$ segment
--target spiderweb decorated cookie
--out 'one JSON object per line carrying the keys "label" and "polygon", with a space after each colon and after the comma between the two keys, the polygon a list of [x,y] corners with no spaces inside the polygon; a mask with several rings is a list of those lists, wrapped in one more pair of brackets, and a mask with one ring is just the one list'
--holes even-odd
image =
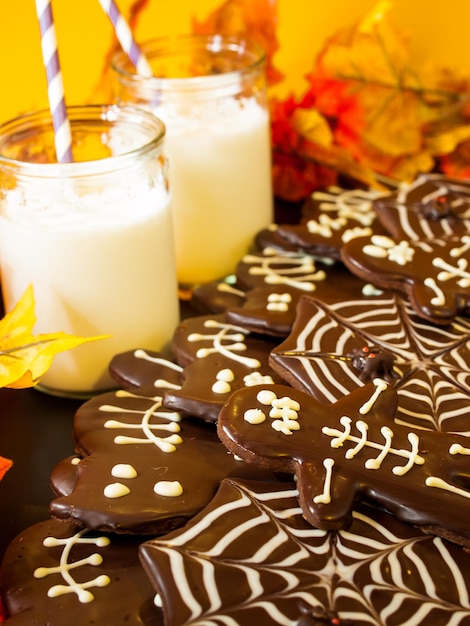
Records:
{"label": "spiderweb decorated cookie", "polygon": [[439,174],[426,174],[419,177],[410,184],[404,184],[395,192],[385,197],[376,199],[374,205],[379,221],[393,238],[411,240],[430,240],[444,236],[467,234],[470,230],[470,184],[466,181],[452,178]]}
{"label": "spiderweb decorated cookie", "polygon": [[[306,522],[298,505],[295,483],[276,487],[226,479],[211,503],[184,528],[164,537],[146,542],[140,549],[142,562],[160,597],[167,626],[183,626],[195,624],[216,624],[274,626],[290,624],[297,626],[387,626],[433,624],[462,626],[470,622],[469,587],[470,560],[460,547],[421,532],[370,506],[358,505],[348,531],[328,531],[316,529]],[[203,586],[194,583],[204,580]]]}
{"label": "spiderweb decorated cookie", "polygon": [[419,318],[405,299],[389,291],[367,300],[353,299],[335,303],[327,303],[305,296],[300,300],[292,333],[272,351],[270,356],[272,368],[291,385],[312,395],[319,401],[326,404],[333,403],[378,376],[387,379],[397,390],[398,397],[397,422],[414,428],[470,434],[468,411],[470,404],[470,319],[457,317],[449,326],[434,325]]}

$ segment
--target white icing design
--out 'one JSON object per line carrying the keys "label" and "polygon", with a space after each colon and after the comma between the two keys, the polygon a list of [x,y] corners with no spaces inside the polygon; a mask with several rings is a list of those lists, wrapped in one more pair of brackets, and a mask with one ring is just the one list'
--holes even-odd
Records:
{"label": "white icing design", "polygon": [[138,359],[142,359],[152,363],[162,365],[181,373],[183,370],[183,368],[177,364],[164,358],[149,355],[146,351],[141,349],[137,349],[134,353],[134,357]]}
{"label": "white icing design", "polygon": [[276,394],[272,391],[270,390],[266,390],[262,389],[257,395],[257,400],[262,404],[267,406],[271,405],[273,401],[277,398]]}
{"label": "white icing design", "polygon": [[131,490],[127,486],[121,483],[112,483],[107,485],[104,489],[104,497],[111,499],[115,499],[123,497],[129,494]]}
{"label": "white icing design", "polygon": [[55,567],[39,567],[34,572],[34,577],[41,578],[55,574],[60,574],[66,584],[64,585],[54,585],[48,591],[48,596],[52,598],[71,593],[75,593],[81,603],[89,603],[95,598],[88,588],[95,587],[103,587],[109,585],[111,581],[109,577],[105,575],[101,575],[91,580],[81,583],[77,582],[71,574],[71,570],[76,569],[84,565],[99,566],[103,561],[102,555],[96,553],[92,554],[88,557],[74,562],[69,562],[70,554],[73,547],[78,544],[90,544],[99,547],[104,547],[110,544],[108,537],[87,538],[83,536],[87,531],[83,530],[68,538],[60,539],[53,537],[47,537],[42,544],[46,547],[52,547],[63,546],[60,558],[59,565]]}
{"label": "white icing design", "polygon": [[327,274],[322,270],[316,271],[314,260],[312,256],[286,252],[281,253],[271,248],[265,248],[263,251],[263,256],[247,255],[242,259],[244,263],[253,265],[249,270],[250,275],[264,276],[264,283],[271,285],[288,285],[306,291],[315,291],[315,284],[311,281],[317,281],[324,280]]}
{"label": "white icing design", "polygon": [[266,309],[273,312],[286,312],[289,310],[289,306],[292,301],[292,296],[288,293],[277,294],[273,293],[269,294]]}
{"label": "white icing design", "polygon": [[254,425],[263,423],[265,421],[266,417],[261,409],[252,408],[245,411],[244,416],[245,421],[249,423]]}
{"label": "white icing design", "polygon": [[309,356],[290,357],[283,362],[295,366],[293,374],[303,387],[312,388],[322,396],[322,402],[333,403],[363,383],[359,377],[360,372],[345,360],[326,358],[327,353],[341,357],[348,353],[353,336],[362,340],[364,345],[377,345],[395,355],[394,370],[403,377],[394,384],[399,396],[398,412],[394,422],[416,429],[456,432],[470,436],[470,426],[466,418],[470,404],[470,370],[468,354],[470,331],[470,320],[462,317],[445,326],[432,325],[417,318],[406,301],[398,300],[393,296],[373,298],[371,306],[364,307],[364,299],[350,300],[329,304],[303,303],[305,324],[303,328],[288,346],[290,352],[308,353]]}
{"label": "white icing design", "polygon": [[363,286],[362,293],[366,296],[382,295],[383,291],[379,289],[373,285],[369,283]]}
{"label": "white icing design", "polygon": [[353,220],[357,221],[364,226],[371,226],[376,217],[375,211],[373,209],[373,201],[386,194],[373,190],[345,190],[338,187],[330,187],[327,192],[321,191],[316,191],[312,193],[312,198],[320,202],[319,207],[321,211],[328,212],[335,212],[340,217],[346,220]]}
{"label": "white icing design", "polygon": [[462,288],[468,288],[470,285],[470,272],[467,271],[468,265],[468,260],[462,257],[457,259],[457,266],[453,266],[439,257],[435,257],[432,262],[433,266],[444,271],[438,272],[437,279],[440,281],[445,282],[452,279],[458,279],[457,284]]}
{"label": "white icing design", "polygon": [[310,219],[306,224],[308,232],[319,235],[325,238],[331,238],[333,234],[333,231],[340,231],[347,223],[347,219],[342,217],[332,218],[325,214],[321,214],[317,220]]}
{"label": "white icing design", "polygon": [[426,486],[430,487],[439,488],[457,495],[470,499],[470,491],[458,487],[454,485],[449,483],[438,477],[432,476],[428,476],[425,481]]}
{"label": "white icing design", "polygon": [[402,476],[408,472],[413,465],[423,465],[425,461],[423,457],[419,455],[419,438],[414,433],[410,433],[408,437],[410,444],[410,450],[400,449],[396,449],[391,446],[393,435],[393,431],[388,427],[384,425],[381,429],[381,433],[384,438],[384,443],[379,443],[368,440],[368,430],[363,421],[356,422],[355,426],[360,433],[360,437],[351,434],[351,427],[353,420],[347,416],[341,416],[340,421],[343,431],[329,427],[322,427],[322,433],[332,438],[329,445],[333,448],[341,448],[345,442],[352,442],[357,445],[351,451],[347,450],[345,454],[345,459],[352,459],[360,451],[367,447],[375,449],[379,451],[379,455],[374,459],[369,459],[365,461],[365,467],[372,470],[379,469],[384,459],[389,455],[395,455],[406,459],[406,464],[402,466],[396,466],[391,469],[395,475]]}
{"label": "white icing design", "polygon": [[217,284],[217,291],[234,295],[244,298],[246,294],[242,291],[225,282],[224,282]]}
{"label": "white icing design", "polygon": [[[271,425],[273,429],[286,435],[291,435],[294,431],[298,431],[300,427],[298,420],[298,413],[300,406],[298,402],[286,396],[279,399],[275,393],[269,390],[261,390],[257,395],[258,402],[266,406],[270,406],[269,416],[272,420]],[[244,415],[244,419],[251,424],[259,424],[265,421],[266,417],[260,409],[248,409]]]}
{"label": "white icing design", "polygon": [[298,411],[301,409],[299,403],[291,398],[286,396],[281,398],[274,397],[270,403],[271,407],[269,414],[269,417],[273,420],[271,425],[273,429],[286,435],[290,435],[295,431],[300,430],[300,425],[298,421]]}
{"label": "white icing design", "polygon": [[376,388],[373,394],[368,402],[364,403],[364,405],[360,407],[359,412],[362,416],[363,415],[367,414],[373,407],[379,396],[383,392],[387,389],[388,385],[383,379],[376,378],[372,381]]}
{"label": "white icing design", "polygon": [[[196,342],[212,340],[212,346],[209,348],[202,348],[197,351],[196,358],[204,358],[210,354],[219,353],[227,358],[243,364],[252,368],[259,368],[261,364],[258,359],[248,357],[244,357],[238,353],[246,351],[247,347],[245,342],[246,336],[250,334],[245,328],[219,322],[215,320],[206,320],[203,325],[207,328],[218,330],[215,334],[190,333],[187,338],[188,342]],[[228,340],[232,343],[225,344]]]}
{"label": "white icing design", "polygon": [[350,228],[345,230],[342,236],[342,243],[346,243],[356,238],[362,237],[371,236],[373,231],[369,228],[353,227],[355,228]]}
{"label": "white icing design", "polygon": [[[470,594],[468,570],[461,571],[460,550],[440,538],[427,536],[370,509],[353,512],[353,522],[349,529],[337,532],[320,530],[305,522],[297,502],[298,494],[293,488],[263,493],[234,483],[225,497],[215,500],[209,512],[171,535],[171,539],[157,538],[143,547],[157,565],[157,573],[164,574],[167,584],[161,586],[162,604],[179,606],[188,616],[188,623],[247,626],[252,607],[259,621],[281,626],[297,623],[301,616],[293,617],[292,609],[301,597],[308,606],[335,610],[346,605],[355,607],[353,615],[339,614],[357,624],[405,625],[442,624],[462,626],[470,619]],[[232,570],[234,580],[244,579],[247,585],[246,593],[231,609],[229,618],[222,600]],[[240,545],[247,546],[243,560],[234,558]],[[195,576],[204,581],[203,587],[193,585]],[[241,516],[238,526],[232,522]]]}
{"label": "white icing design", "polygon": [[246,375],[243,377],[243,381],[246,387],[250,387],[259,385],[264,384],[274,384],[273,378],[269,375],[263,375],[257,371]]}
{"label": "white icing design", "polygon": [[462,445],[458,444],[454,444],[449,448],[449,453],[452,455],[462,454],[463,455],[470,455],[470,448],[464,448]]}
{"label": "white icing design", "polygon": [[371,244],[364,245],[363,250],[364,254],[377,258],[387,258],[389,261],[397,263],[399,265],[403,266],[412,261],[414,254],[414,250],[410,245],[408,241],[404,240],[397,243],[391,238],[381,235],[375,235],[371,237]]}
{"label": "white icing design", "polygon": [[[143,411],[139,410],[129,410],[120,406],[110,405],[101,405],[99,410],[103,412],[111,413],[115,412],[120,413],[128,413],[133,415],[137,414],[142,416],[140,423],[136,423],[114,420],[107,420],[104,425],[105,429],[134,430],[139,431],[143,436],[136,437],[132,436],[119,435],[115,437],[114,441],[117,445],[136,444],[151,444],[156,446],[164,452],[175,452],[176,446],[182,443],[182,438],[178,433],[181,429],[177,422],[181,420],[180,414],[163,411],[158,411],[161,407],[161,398],[157,398],[156,400],[150,407]],[[167,423],[162,423],[152,424],[151,421],[155,417],[167,420]],[[170,432],[170,435],[162,436],[155,433],[160,432]],[[118,391],[115,396],[119,397],[122,395]]]}
{"label": "white icing design", "polygon": [[450,250],[450,256],[455,257],[461,256],[462,255],[470,251],[470,236],[468,235],[463,235],[461,238],[462,246],[458,248],[454,248]]}
{"label": "white icing design", "polygon": [[231,389],[230,382],[233,382],[235,378],[233,371],[228,368],[219,371],[216,376],[216,382],[212,386],[212,391],[217,394],[225,394],[230,393]]}
{"label": "white icing design", "polygon": [[317,503],[329,504],[331,501],[331,484],[333,468],[334,464],[334,460],[330,458],[324,458],[323,465],[326,470],[326,476],[324,482],[324,489],[322,494],[318,495],[313,498],[314,503],[319,504]]}
{"label": "white icing design", "polygon": [[154,486],[154,492],[158,495],[169,497],[177,497],[183,494],[183,487],[179,481],[158,481]]}
{"label": "white icing design", "polygon": [[116,478],[121,478],[132,479],[137,477],[137,472],[135,468],[130,464],[124,464],[122,463],[114,465],[111,471],[111,475]]}
{"label": "white icing design", "polygon": [[432,290],[436,294],[430,301],[432,305],[437,306],[443,306],[445,303],[445,295],[441,288],[437,286],[435,280],[431,277],[427,277],[424,281],[424,285]]}

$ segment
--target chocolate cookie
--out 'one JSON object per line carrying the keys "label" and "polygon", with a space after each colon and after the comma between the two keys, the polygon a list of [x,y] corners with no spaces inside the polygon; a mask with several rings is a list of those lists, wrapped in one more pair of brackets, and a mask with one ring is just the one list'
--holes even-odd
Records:
{"label": "chocolate cookie", "polygon": [[470,232],[470,185],[468,181],[455,179],[439,174],[426,174],[419,177],[410,184],[404,184],[395,192],[386,197],[377,199],[374,204],[378,219],[393,238],[409,240],[432,240],[443,236],[462,235]]}
{"label": "chocolate cookie", "polygon": [[297,503],[296,485],[292,484],[277,487],[230,480],[225,480],[211,503],[185,527],[168,536],[146,542],[140,549],[142,562],[160,597],[167,626],[182,626],[192,624],[216,624],[272,626],[291,624],[297,626],[396,626],[425,624],[462,626],[470,624],[470,560],[461,548],[444,540],[424,535],[418,530],[370,506],[358,505],[349,531],[323,531],[310,526],[303,517]]}
{"label": "chocolate cookie", "polygon": [[173,337],[172,345],[176,360],[184,367],[180,386],[174,385],[163,393],[163,405],[167,408],[202,418],[207,421],[215,421],[219,411],[230,393],[239,388],[249,385],[279,381],[280,379],[269,367],[269,353],[277,342],[272,338],[254,334],[244,328],[227,323],[223,314],[211,316],[201,316],[189,318],[178,325]]}
{"label": "chocolate cookie", "polygon": [[320,258],[324,257],[336,260],[341,260],[340,250],[345,242],[358,236],[370,236],[374,234],[389,234],[378,221],[376,212],[374,208],[374,200],[387,194],[374,190],[364,190],[358,189],[348,190],[333,186],[325,191],[315,191],[307,200],[302,208],[302,218],[300,224],[280,224],[277,229],[278,238],[286,240],[291,246]]}
{"label": "chocolate cookie", "polygon": [[280,290],[285,286],[294,287],[306,293],[314,292],[318,284],[326,278],[325,269],[334,262],[330,260],[323,260],[317,261],[312,255],[301,252],[293,252],[283,251],[272,248],[264,248],[261,252],[245,255],[237,265],[236,274],[238,283],[246,290],[253,288],[274,285]]}
{"label": "chocolate cookie", "polygon": [[225,312],[228,308],[241,306],[245,299],[245,290],[241,289],[236,283],[236,278],[233,276],[223,280],[215,281],[198,286],[193,290],[190,302],[192,310],[197,314],[201,315],[208,314],[216,314]]}
{"label": "chocolate cookie", "polygon": [[470,311],[470,235],[459,236],[423,241],[395,240],[389,237],[377,236],[353,239],[342,247],[342,259],[350,271],[364,280],[384,289],[395,289],[404,293],[419,316],[437,324],[449,324],[457,315],[466,314]]}
{"label": "chocolate cookie", "polygon": [[71,524],[50,520],[36,524],[20,533],[10,544],[3,558],[1,570],[1,585],[5,606],[10,616],[5,622],[6,626],[29,626],[33,625],[64,626],[89,624],[121,626],[163,626],[163,613],[154,603],[154,590],[139,561],[138,546],[144,540],[140,537],[128,537],[93,533]]}
{"label": "chocolate cookie", "polygon": [[[413,428],[470,434],[468,411],[470,404],[470,319],[458,318],[448,326],[438,326],[421,320],[414,312],[406,300],[390,292],[384,292],[382,296],[371,296],[367,302],[362,299],[354,299],[328,304],[308,296],[302,297],[297,308],[297,315],[291,334],[270,353],[271,367],[291,385],[310,394],[323,403],[333,403],[368,381],[367,375],[387,377],[384,371],[384,356],[393,361],[388,378],[394,385],[398,394],[397,422]],[[377,357],[365,359],[364,348]]]}
{"label": "chocolate cookie", "polygon": [[[77,450],[83,458],[76,467],[76,483],[71,490],[51,502],[50,509],[53,516],[59,519],[77,523],[86,528],[133,534],[159,534],[180,526],[210,501],[221,479],[229,475],[245,475],[249,468],[227,452],[218,439],[214,427],[197,419],[186,418],[182,420],[180,415],[163,407],[161,392],[155,384],[152,395],[142,396],[142,389],[137,392],[120,390],[98,396],[82,405],[76,412],[73,430]],[[64,485],[68,484],[70,467],[60,464],[50,476],[55,493],[64,493]],[[169,368],[167,380],[175,371]],[[163,389],[168,385],[168,381],[161,381]]]}
{"label": "chocolate cookie", "polygon": [[[284,337],[290,334],[295,317],[299,300],[306,292],[301,288],[289,285],[275,286],[276,285],[249,289],[246,293],[245,301],[242,306],[228,308],[225,314],[226,320],[231,323],[242,326],[252,332]],[[373,289],[363,281],[349,272],[342,263],[335,263],[330,266],[326,266],[324,272],[324,279],[316,283],[313,293],[317,298],[327,302],[334,302],[352,298],[367,298],[379,290]]]}
{"label": "chocolate cookie", "polygon": [[319,403],[309,395],[282,385],[241,390],[233,394],[219,414],[217,430],[221,441],[233,453],[249,462],[274,470],[295,473],[299,492],[299,502],[305,518],[315,527],[331,531],[350,526],[355,501],[364,498],[383,507],[402,521],[422,527],[434,533],[470,547],[470,478],[469,471],[470,440],[464,436],[426,431],[416,431],[392,422],[398,401],[395,389],[380,379],[375,379],[332,405],[326,406]]}

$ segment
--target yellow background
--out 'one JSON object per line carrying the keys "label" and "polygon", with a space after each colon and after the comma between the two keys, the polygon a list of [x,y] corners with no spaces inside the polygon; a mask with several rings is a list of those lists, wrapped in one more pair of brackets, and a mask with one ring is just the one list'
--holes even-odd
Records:
{"label": "yellow background", "polygon": [[[310,69],[316,54],[326,39],[338,29],[352,24],[374,7],[374,0],[277,0],[278,24],[277,33],[280,49],[275,58],[275,64],[287,77],[277,94],[283,95],[290,91],[300,93],[305,85],[303,77]],[[0,123],[25,111],[47,107],[46,79],[41,57],[40,38],[34,0],[0,0],[1,12],[0,24],[1,76]],[[90,100],[98,83],[113,36],[112,27],[97,0],[52,0],[67,104],[79,104]],[[470,73],[470,0],[447,0],[443,2],[431,2],[427,0],[396,0],[390,16],[394,24],[409,36],[412,55],[419,62],[432,61],[440,65],[457,67],[466,73]],[[192,17],[202,20],[221,4],[221,0],[148,0],[144,21],[140,20],[135,35],[139,41],[165,34],[190,32]],[[117,0],[124,12],[132,4],[132,0]]]}

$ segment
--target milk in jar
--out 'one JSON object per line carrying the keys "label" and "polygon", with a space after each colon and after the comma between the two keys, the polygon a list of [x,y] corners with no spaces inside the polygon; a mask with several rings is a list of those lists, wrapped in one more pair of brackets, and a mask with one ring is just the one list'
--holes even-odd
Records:
{"label": "milk in jar", "polygon": [[178,281],[183,289],[218,279],[234,272],[237,264],[250,247],[256,234],[271,224],[273,217],[270,123],[266,95],[265,54],[257,45],[242,39],[220,36],[189,35],[156,39],[142,44],[142,49],[152,68],[154,75],[149,77],[137,75],[124,54],[118,53],[113,60],[115,96],[118,101],[136,103],[150,110],[164,122],[167,130],[165,148],[169,161],[169,176],[171,189]]}
{"label": "milk in jar", "polygon": [[[72,108],[71,123],[75,133],[75,156],[80,159],[87,143],[106,142],[105,157],[68,164],[20,163],[21,174],[2,176],[2,197],[0,201],[0,259],[2,292],[7,309],[11,309],[31,283],[34,289],[36,317],[35,334],[63,331],[78,336],[110,335],[104,339],[83,345],[56,356],[50,369],[41,381],[41,387],[52,393],[82,397],[116,386],[108,372],[108,365],[113,355],[138,348],[161,351],[167,348],[179,318],[176,275],[169,192],[166,179],[166,164],[161,154],[153,116],[131,108],[98,108],[110,123],[99,122],[94,118],[83,125],[83,114]],[[0,128],[0,172],[4,173],[14,161],[1,157],[6,153],[14,154],[16,163],[19,155],[1,139],[7,130]],[[75,115],[81,118],[81,129],[77,130]],[[158,136],[163,127],[158,120]],[[85,118],[93,112],[87,107]],[[39,131],[37,141],[44,141]]]}

